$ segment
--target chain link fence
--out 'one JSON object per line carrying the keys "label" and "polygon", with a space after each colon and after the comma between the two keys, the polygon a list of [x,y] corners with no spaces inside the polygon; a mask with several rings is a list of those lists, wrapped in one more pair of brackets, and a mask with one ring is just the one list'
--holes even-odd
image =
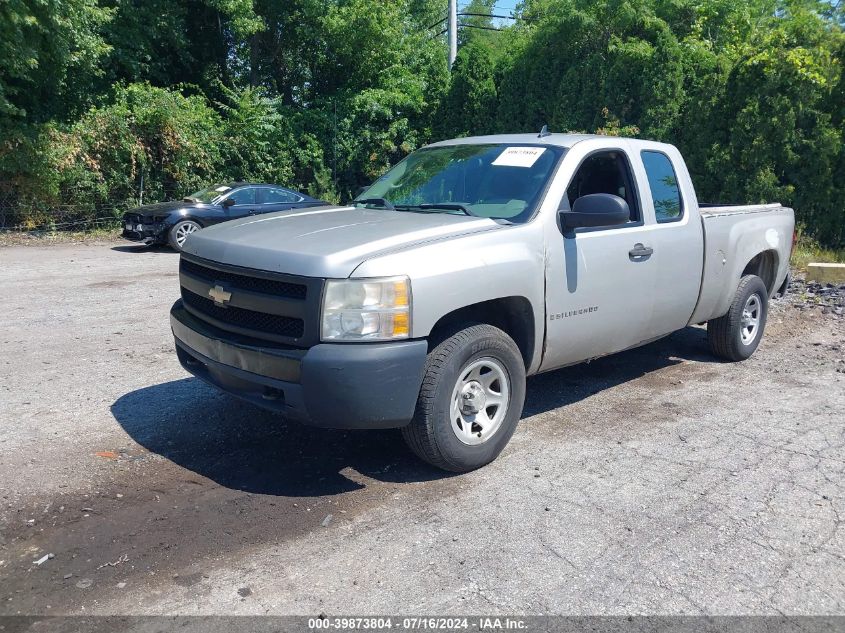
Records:
{"label": "chain link fence", "polygon": [[[99,203],[69,203],[49,204],[42,202],[29,202],[14,193],[0,193],[0,232],[13,233],[11,232],[38,234],[68,231],[81,232],[99,229],[115,229],[120,226],[122,217],[125,212],[137,206],[141,202],[148,204],[164,200],[181,199],[182,193],[175,191],[169,191],[160,196],[161,200],[153,200],[139,196],[138,199],[115,204]],[[77,197],[69,194],[68,198],[72,199]]]}

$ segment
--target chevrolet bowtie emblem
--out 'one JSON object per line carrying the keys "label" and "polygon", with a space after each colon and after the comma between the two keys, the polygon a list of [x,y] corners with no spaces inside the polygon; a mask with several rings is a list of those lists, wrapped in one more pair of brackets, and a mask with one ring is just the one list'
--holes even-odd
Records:
{"label": "chevrolet bowtie emblem", "polygon": [[212,298],[215,304],[219,306],[223,306],[231,300],[232,293],[227,291],[220,285],[216,285],[208,291],[208,295]]}

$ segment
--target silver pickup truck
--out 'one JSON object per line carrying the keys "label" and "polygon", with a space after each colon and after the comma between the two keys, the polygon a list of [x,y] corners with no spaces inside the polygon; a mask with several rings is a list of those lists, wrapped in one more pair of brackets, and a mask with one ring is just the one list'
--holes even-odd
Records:
{"label": "silver pickup truck", "polygon": [[410,154],[347,206],[328,206],[232,221],[197,232],[186,241],[180,264],[181,299],[172,307],[171,320],[179,360],[187,371],[231,394],[313,425],[338,428],[399,428],[416,455],[440,468],[461,473],[487,464],[499,454],[512,436],[524,406],[526,377],[642,345],[688,326],[707,322],[710,346],[714,354],[734,362],[750,357],[764,333],[769,298],[786,285],[794,222],[793,211],[780,205],[708,206],[699,203],[682,156],[672,145],[624,138],[543,133],[476,137],[439,142]]}

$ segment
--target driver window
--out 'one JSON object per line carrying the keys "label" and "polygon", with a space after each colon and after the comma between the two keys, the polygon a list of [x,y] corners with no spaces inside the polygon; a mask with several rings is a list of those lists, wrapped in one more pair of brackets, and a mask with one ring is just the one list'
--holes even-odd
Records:
{"label": "driver window", "polygon": [[235,205],[255,204],[256,194],[255,188],[248,187],[246,188],[240,189],[228,195],[227,198],[232,199]]}
{"label": "driver window", "polygon": [[599,152],[586,158],[578,169],[567,190],[566,194],[570,210],[578,198],[585,195],[600,193],[612,194],[622,198],[627,202],[630,209],[630,222],[639,222],[641,218],[637,197],[633,185],[633,176],[627,159],[621,151]]}

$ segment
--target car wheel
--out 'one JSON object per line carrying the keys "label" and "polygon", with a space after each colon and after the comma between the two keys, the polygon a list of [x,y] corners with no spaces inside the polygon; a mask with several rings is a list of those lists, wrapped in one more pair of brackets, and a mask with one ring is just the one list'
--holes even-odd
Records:
{"label": "car wheel", "polygon": [[168,240],[172,248],[178,251],[182,250],[185,242],[189,235],[203,228],[197,222],[190,220],[184,220],[175,224],[170,230]]}
{"label": "car wheel", "polygon": [[525,396],[525,365],[519,350],[513,340],[503,331],[490,325],[482,324],[465,328],[439,344],[428,354],[414,418],[410,424],[402,429],[404,439],[413,452],[423,460],[439,468],[454,472],[467,472],[488,464],[496,458],[511,438],[522,412]]}
{"label": "car wheel", "polygon": [[755,275],[746,275],[740,280],[729,310],[724,316],[709,321],[707,329],[710,348],[715,355],[730,361],[740,361],[749,358],[757,348],[763,335],[766,323],[768,304],[768,291],[762,280]]}

